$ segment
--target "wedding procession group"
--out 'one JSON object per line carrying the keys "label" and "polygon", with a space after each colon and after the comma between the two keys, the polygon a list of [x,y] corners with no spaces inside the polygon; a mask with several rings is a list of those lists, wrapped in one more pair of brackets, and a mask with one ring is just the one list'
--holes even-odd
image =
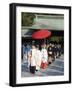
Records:
{"label": "wedding procession group", "polygon": [[[55,45],[50,43],[48,46],[48,49],[47,46],[45,43],[42,43],[40,46],[41,46],[41,50],[40,48],[39,50],[39,45],[33,44],[31,45],[31,49],[29,45],[26,46],[30,49],[26,50],[28,51],[27,54],[26,56],[25,54],[23,55],[25,56],[23,57],[27,56],[28,67],[30,72],[30,73],[35,74],[35,72],[40,70],[41,69],[46,69],[49,65],[50,64],[58,57],[62,54],[62,49],[60,43],[59,45]],[[22,58],[24,59],[26,58],[24,58]]]}

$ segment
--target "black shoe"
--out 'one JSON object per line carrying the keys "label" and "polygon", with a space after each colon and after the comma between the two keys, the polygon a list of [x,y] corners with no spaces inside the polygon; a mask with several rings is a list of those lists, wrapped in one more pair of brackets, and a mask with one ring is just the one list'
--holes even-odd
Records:
{"label": "black shoe", "polygon": [[52,62],[49,62],[50,65]]}
{"label": "black shoe", "polygon": [[36,71],[38,71],[37,69]]}

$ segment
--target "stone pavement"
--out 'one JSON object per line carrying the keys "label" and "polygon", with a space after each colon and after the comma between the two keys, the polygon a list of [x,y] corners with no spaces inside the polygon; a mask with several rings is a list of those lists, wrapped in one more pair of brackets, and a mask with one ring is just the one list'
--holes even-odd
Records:
{"label": "stone pavement", "polygon": [[53,63],[49,65],[46,69],[40,69],[38,72],[37,70],[35,74],[31,74],[29,71],[29,67],[28,69],[27,65],[28,67],[27,62],[26,60],[24,63],[23,62],[21,66],[22,72],[21,73],[21,77],[26,77],[39,76],[57,76],[64,75],[64,57],[62,56],[59,58],[55,59],[55,61],[53,61]]}

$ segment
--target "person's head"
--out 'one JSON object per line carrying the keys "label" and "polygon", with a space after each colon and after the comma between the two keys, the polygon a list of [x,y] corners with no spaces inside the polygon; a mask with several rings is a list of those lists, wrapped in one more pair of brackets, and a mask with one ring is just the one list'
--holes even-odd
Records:
{"label": "person's head", "polygon": [[39,49],[39,45],[36,45],[36,49],[38,50]]}
{"label": "person's head", "polygon": [[35,44],[32,44],[32,49],[35,49],[36,48]]}
{"label": "person's head", "polygon": [[41,46],[42,48],[46,48],[46,44],[44,43],[42,43]]}
{"label": "person's head", "polygon": [[52,43],[49,43],[49,46],[52,46]]}
{"label": "person's head", "polygon": [[54,47],[54,43],[53,42],[52,47]]}

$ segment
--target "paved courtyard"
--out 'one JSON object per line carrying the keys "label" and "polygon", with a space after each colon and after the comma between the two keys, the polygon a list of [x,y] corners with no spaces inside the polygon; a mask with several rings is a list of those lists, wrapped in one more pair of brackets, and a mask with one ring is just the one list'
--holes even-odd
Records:
{"label": "paved courtyard", "polygon": [[29,69],[27,64],[28,64],[26,60],[24,63],[22,63],[21,67],[22,71],[21,73],[21,77],[26,77],[39,76],[57,76],[64,75],[64,57],[62,56],[60,57],[56,59],[55,58],[55,62],[54,60],[53,63],[49,65],[46,69],[41,69],[38,71],[36,71],[36,73],[34,75],[29,72]]}

